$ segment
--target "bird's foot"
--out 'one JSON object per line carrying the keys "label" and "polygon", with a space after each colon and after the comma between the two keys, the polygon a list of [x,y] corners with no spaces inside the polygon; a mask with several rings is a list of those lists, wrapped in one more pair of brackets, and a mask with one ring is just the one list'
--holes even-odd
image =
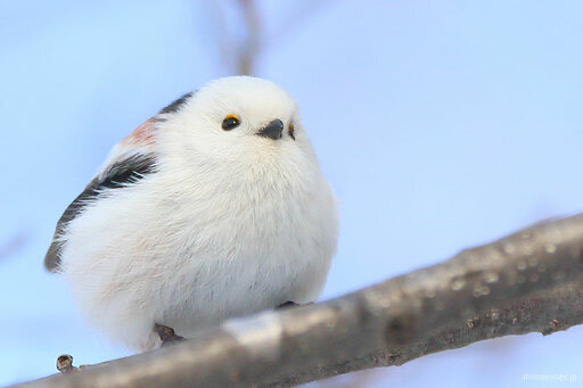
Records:
{"label": "bird's foot", "polygon": [[185,338],[176,334],[174,330],[170,327],[158,324],[155,323],[154,330],[159,336],[162,341],[162,346],[173,344],[184,340]]}

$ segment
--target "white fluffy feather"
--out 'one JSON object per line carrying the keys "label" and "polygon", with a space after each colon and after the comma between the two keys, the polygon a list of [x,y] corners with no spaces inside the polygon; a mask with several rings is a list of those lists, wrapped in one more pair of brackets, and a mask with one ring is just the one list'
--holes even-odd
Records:
{"label": "white fluffy feather", "polygon": [[[178,334],[188,337],[202,327],[216,324],[223,319],[273,308],[288,301],[303,303],[313,301],[322,289],[336,248],[338,230],[336,204],[328,184],[323,177],[311,145],[301,123],[297,106],[287,93],[271,82],[251,77],[230,77],[215,81],[198,91],[177,113],[164,115],[165,120],[154,123],[153,142],[147,145],[117,144],[101,171],[130,154],[153,150],[157,155],[157,172],[147,175],[136,184],[113,190],[111,194],[90,203],[66,228],[61,264],[76,301],[87,318],[115,342],[137,350],[147,350],[160,346],[160,339],[152,332],[155,322],[174,328]],[[282,139],[276,140],[256,136],[257,130],[275,118],[295,125],[295,141],[285,131]],[[227,114],[238,114],[242,124],[233,131],[222,131],[221,122]]]}

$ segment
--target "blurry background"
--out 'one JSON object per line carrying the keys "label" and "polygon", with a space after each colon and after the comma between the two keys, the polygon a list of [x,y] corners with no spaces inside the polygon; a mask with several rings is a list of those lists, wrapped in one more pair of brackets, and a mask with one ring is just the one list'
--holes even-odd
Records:
{"label": "blurry background", "polygon": [[[579,1],[366,1],[266,1],[255,7],[248,1],[39,1],[0,1],[0,165],[2,186],[0,208],[0,386],[53,373],[57,355],[72,353],[76,364],[95,363],[124,355],[85,325],[74,306],[62,277],[47,274],[41,264],[55,225],[63,210],[88,182],[112,145],[170,101],[211,79],[245,70],[279,83],[296,97],[325,173],[341,202],[341,236],[339,249],[322,299],[332,297],[447,258],[462,248],[490,241],[539,219],[583,211],[583,76],[583,3]],[[582,381],[583,326],[544,337],[534,334],[479,343],[464,349],[428,356],[397,368],[369,371],[314,385],[331,386],[485,387],[523,385],[523,374],[575,374]],[[242,3],[252,7],[250,12],[242,12]]]}

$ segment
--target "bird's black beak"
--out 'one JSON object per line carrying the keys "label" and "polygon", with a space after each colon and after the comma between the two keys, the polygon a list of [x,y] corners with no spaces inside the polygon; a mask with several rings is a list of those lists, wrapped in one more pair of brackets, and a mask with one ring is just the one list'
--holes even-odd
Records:
{"label": "bird's black beak", "polygon": [[269,123],[257,133],[259,136],[266,137],[276,140],[282,138],[282,134],[284,126],[284,124],[281,119],[276,119]]}

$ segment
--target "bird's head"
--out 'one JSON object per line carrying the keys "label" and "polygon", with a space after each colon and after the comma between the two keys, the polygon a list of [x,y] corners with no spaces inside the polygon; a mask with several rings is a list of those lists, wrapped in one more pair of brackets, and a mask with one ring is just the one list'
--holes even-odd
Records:
{"label": "bird's head", "polygon": [[167,126],[170,130],[169,138],[174,147],[179,147],[187,158],[196,158],[201,157],[237,161],[248,160],[252,161],[272,159],[281,159],[286,156],[293,158],[313,154],[309,141],[305,135],[299,114],[299,110],[293,98],[284,90],[272,82],[258,78],[243,76],[236,76],[219,79],[211,82],[191,95],[187,95],[182,101],[178,101],[161,112]]}

